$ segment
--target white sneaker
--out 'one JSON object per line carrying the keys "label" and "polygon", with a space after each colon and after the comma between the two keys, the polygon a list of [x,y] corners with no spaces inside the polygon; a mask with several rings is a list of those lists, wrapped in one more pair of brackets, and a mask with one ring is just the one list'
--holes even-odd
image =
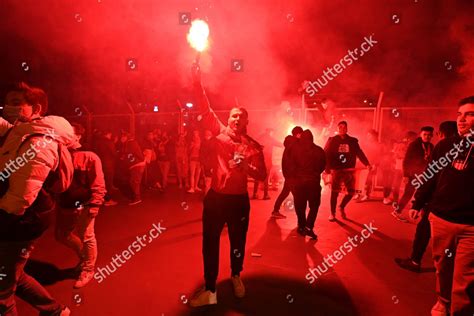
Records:
{"label": "white sneaker", "polygon": [[208,290],[205,290],[205,288],[203,288],[198,291],[190,301],[189,303],[191,307],[198,307],[208,305],[213,305],[217,304],[217,292],[212,292]]}
{"label": "white sneaker", "polygon": [[187,193],[195,193],[195,190],[191,188],[191,189],[188,190]]}
{"label": "white sneaker", "polygon": [[131,201],[127,204],[130,206],[132,206],[140,203],[143,201],[140,199],[136,199]]}
{"label": "white sneaker", "polygon": [[431,316],[447,316],[449,315],[448,310],[446,305],[438,300],[431,310]]}
{"label": "white sneaker", "polygon": [[335,214],[330,214],[328,219],[331,223],[332,222],[336,220]]}
{"label": "white sneaker", "polygon": [[365,195],[364,196],[363,195],[359,201],[361,202],[368,201],[369,200],[369,196]]}
{"label": "white sneaker", "polygon": [[231,278],[233,286],[234,291],[234,295],[238,298],[243,298],[245,295],[245,288],[241,279],[240,276],[232,276]]}
{"label": "white sneaker", "polygon": [[75,283],[74,286],[75,289],[81,288],[85,286],[92,280],[94,273],[93,271],[90,272],[86,271],[82,271],[79,277]]}
{"label": "white sneaker", "polygon": [[392,200],[388,198],[384,198],[383,200],[383,204],[386,205],[392,204]]}
{"label": "white sneaker", "polygon": [[353,196],[353,200],[359,200],[360,196],[360,194],[356,194]]}

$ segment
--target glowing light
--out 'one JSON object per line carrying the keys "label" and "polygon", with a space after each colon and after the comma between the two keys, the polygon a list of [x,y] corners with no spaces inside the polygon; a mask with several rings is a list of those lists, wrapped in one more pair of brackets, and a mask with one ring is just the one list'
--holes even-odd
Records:
{"label": "glowing light", "polygon": [[190,109],[193,107],[193,103],[186,103],[186,107]]}
{"label": "glowing light", "polygon": [[201,20],[194,20],[191,25],[189,32],[187,36],[187,39],[190,45],[199,52],[203,52],[207,48],[208,44],[209,29],[208,25],[205,21]]}
{"label": "glowing light", "polygon": [[158,105],[155,105],[153,109],[154,112],[159,112],[159,108]]}

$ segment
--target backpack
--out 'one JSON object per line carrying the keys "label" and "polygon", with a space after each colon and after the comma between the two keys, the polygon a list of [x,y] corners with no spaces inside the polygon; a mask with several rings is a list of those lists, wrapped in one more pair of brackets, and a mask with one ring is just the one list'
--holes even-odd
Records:
{"label": "backpack", "polygon": [[[65,192],[70,186],[73,180],[74,171],[74,167],[72,157],[70,152],[64,144],[57,142],[58,146],[58,164],[55,170],[51,170],[43,185],[43,188],[50,193],[57,194]],[[17,155],[21,147],[29,140],[34,137],[41,136],[47,136],[40,133],[37,133],[26,136],[18,148]]]}
{"label": "backpack", "polygon": [[[55,170],[51,170],[46,179],[36,199],[30,207],[26,209],[25,214],[20,217],[12,215],[0,210],[0,241],[26,241],[34,240],[41,236],[45,230],[49,227],[52,221],[53,217],[52,211],[55,206],[54,194],[63,192],[67,190],[72,182],[74,170],[71,154],[64,144],[57,142],[58,146],[58,165]],[[16,152],[17,155],[26,141],[36,136],[46,136],[42,134],[31,134],[24,138],[21,143]],[[6,193],[10,184],[8,180],[0,183],[0,196]]]}

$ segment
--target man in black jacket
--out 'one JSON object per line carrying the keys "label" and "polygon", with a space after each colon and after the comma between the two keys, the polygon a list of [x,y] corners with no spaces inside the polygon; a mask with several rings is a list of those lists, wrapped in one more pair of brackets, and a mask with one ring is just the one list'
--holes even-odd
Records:
{"label": "man in black jacket", "polygon": [[[317,235],[313,231],[314,225],[320,205],[321,195],[321,173],[325,170],[326,164],[325,151],[321,148],[313,143],[313,136],[310,130],[306,129],[302,134],[300,140],[291,147],[288,158],[289,172],[292,176],[289,180],[291,191],[294,197],[295,208],[298,219],[298,233],[303,236],[308,236],[313,239],[317,239]],[[307,218],[305,213],[307,203],[310,209]]]}
{"label": "man in black jacket", "polygon": [[445,139],[439,142],[434,149],[432,166],[437,166],[434,176],[425,183],[418,186],[412,208],[409,212],[411,218],[416,220],[422,208],[431,212],[429,216],[433,241],[433,257],[436,269],[438,300],[432,310],[432,315],[452,315],[474,315],[474,166],[474,95],[460,101],[457,116],[457,124],[459,136]]}
{"label": "man in black jacket", "polygon": [[[395,262],[402,268],[415,272],[421,272],[421,264],[422,258],[430,241],[431,235],[430,225],[428,217],[429,217],[429,211],[424,209],[421,219],[417,225],[415,236],[413,243],[412,252],[411,256],[407,258],[395,258]],[[457,135],[457,125],[456,121],[445,121],[440,124],[438,134],[441,140],[453,137]],[[426,170],[423,174],[427,173]]]}
{"label": "man in black jacket", "polygon": [[366,156],[360,147],[357,138],[352,137],[347,134],[347,121],[342,121],[338,123],[338,135],[329,138],[324,149],[326,156],[326,172],[331,174],[332,179],[331,198],[331,214],[328,221],[335,221],[337,201],[338,196],[341,189],[341,184],[344,183],[348,193],[341,202],[339,209],[342,218],[346,219],[345,208],[355,193],[355,171],[356,159],[359,158],[363,164],[370,169],[370,164]]}
{"label": "man in black jacket", "polygon": [[430,126],[425,126],[421,128],[420,135],[416,140],[409,144],[403,163],[403,173],[405,185],[404,192],[398,204],[394,202],[392,216],[403,222],[408,222],[401,214],[403,210],[413,196],[416,189],[412,182],[415,178],[415,174],[420,174],[424,171],[431,159],[432,152],[434,147],[431,141],[433,134],[434,128]]}

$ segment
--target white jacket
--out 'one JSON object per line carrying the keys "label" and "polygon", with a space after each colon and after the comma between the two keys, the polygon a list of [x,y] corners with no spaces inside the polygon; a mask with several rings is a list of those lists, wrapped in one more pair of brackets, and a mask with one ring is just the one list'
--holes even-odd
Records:
{"label": "white jacket", "polygon": [[[70,148],[74,143],[74,132],[73,128],[67,120],[58,116],[47,116],[25,123],[18,123],[13,126],[0,117],[0,136],[4,136],[10,128],[12,128],[0,149],[0,181],[9,181],[8,191],[0,198],[0,208],[11,214],[19,215],[23,215],[26,209],[32,205],[43,185],[50,171],[57,168],[59,159],[58,150],[58,143],[61,143]],[[35,136],[30,138],[20,147],[24,140],[33,134],[41,134],[47,136]]]}

